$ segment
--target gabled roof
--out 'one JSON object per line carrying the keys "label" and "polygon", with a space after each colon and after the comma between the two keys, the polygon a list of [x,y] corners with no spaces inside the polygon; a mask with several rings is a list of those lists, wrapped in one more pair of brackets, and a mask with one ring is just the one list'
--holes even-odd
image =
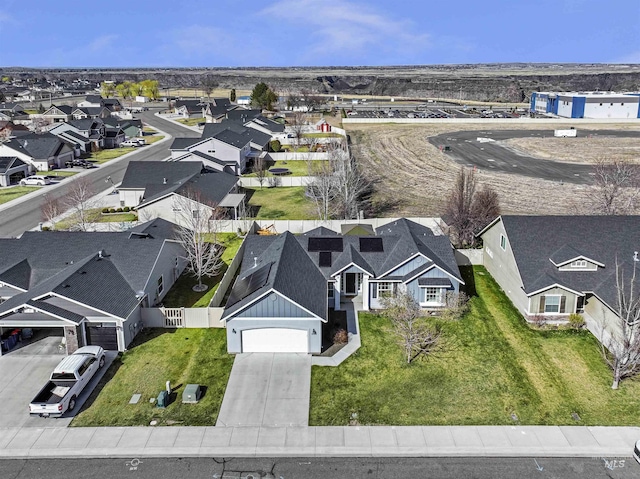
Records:
{"label": "gabled roof", "polygon": [[139,189],[146,188],[149,184],[166,185],[178,184],[187,180],[198,173],[202,170],[202,164],[199,162],[178,162],[156,161],[131,161],[128,165],[123,178],[120,188],[132,188]]}
{"label": "gabled roof", "polygon": [[227,112],[227,119],[232,120],[237,120],[242,122],[246,122],[254,118],[261,116],[261,110],[257,109],[248,109],[236,108],[238,109],[231,110]]}
{"label": "gabled roof", "polygon": [[99,104],[103,102],[103,98],[99,95],[86,95],[84,101],[95,104]]}
{"label": "gabled roof", "polygon": [[57,136],[47,132],[39,134],[33,133],[22,135],[5,143],[5,145],[17,151],[23,152],[35,159],[45,159],[57,156],[67,147]]}
{"label": "gabled roof", "polygon": [[42,114],[45,115],[61,114],[55,111],[55,110],[59,110],[62,114],[67,115],[71,115],[72,111],[75,109],[69,105],[53,105]]}
{"label": "gabled roof", "polygon": [[200,138],[174,138],[173,142],[169,148],[171,150],[185,150],[194,145],[202,142],[203,140]]}
{"label": "gabled roof", "polygon": [[5,174],[9,169],[25,165],[27,164],[20,159],[16,157],[0,157],[0,173]]}
{"label": "gabled roof", "polygon": [[[493,225],[501,221],[506,231],[509,246],[513,252],[525,293],[529,294],[557,284],[574,291],[595,293],[604,301],[611,306],[615,305],[615,270],[616,260],[628,270],[631,266],[640,236],[640,216],[515,216],[503,215]],[[560,270],[549,259],[567,258],[576,252],[587,258],[592,258],[604,265],[595,271],[576,271]]]}
{"label": "gabled roof", "polygon": [[98,118],[84,118],[82,119],[76,119],[68,121],[68,125],[69,124],[80,130],[85,130],[96,129],[100,128],[103,124],[102,120]]}
{"label": "gabled roof", "polygon": [[549,258],[554,265],[559,267],[567,264],[577,259],[586,259],[600,266],[605,266],[596,260],[589,258],[579,251],[573,247],[566,244],[561,246],[558,250],[551,254]]}
{"label": "gabled roof", "polygon": [[266,265],[270,265],[268,278],[263,286],[233,304],[228,304],[225,310],[224,316],[228,317],[248,307],[263,295],[272,290],[276,291],[323,320],[326,320],[327,308],[327,282],[323,274],[319,271],[294,236],[289,231],[281,235],[269,237],[263,237],[256,235],[250,235],[245,240],[245,247],[241,271],[234,287],[246,277]]}
{"label": "gabled roof", "polygon": [[364,271],[372,275],[375,275],[373,269],[351,243],[344,250],[336,259],[331,266],[331,276],[335,275],[351,265],[355,265]]}
{"label": "gabled roof", "polygon": [[284,132],[285,128],[284,124],[276,122],[261,115],[257,115],[253,120],[248,120],[254,122],[264,128],[274,133],[279,133]]}
{"label": "gabled roof", "polygon": [[340,234],[330,229],[323,226],[320,226],[305,233],[301,236],[337,236]]}

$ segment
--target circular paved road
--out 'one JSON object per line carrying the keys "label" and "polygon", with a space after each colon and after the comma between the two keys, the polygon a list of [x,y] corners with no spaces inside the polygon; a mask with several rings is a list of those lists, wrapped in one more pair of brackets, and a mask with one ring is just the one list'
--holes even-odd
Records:
{"label": "circular paved road", "polygon": [[[581,184],[591,183],[592,179],[593,165],[568,163],[522,155],[501,145],[499,141],[513,138],[536,137],[553,137],[553,130],[545,130],[495,130],[462,131],[429,137],[428,141],[435,146],[448,145],[451,149],[445,152],[457,162],[463,165],[476,167],[480,169],[506,173],[516,174],[553,181]],[[581,137],[589,136],[612,137],[631,137],[640,138],[640,132],[634,131],[599,130],[584,130],[580,129],[577,134]],[[487,138],[495,141],[478,142],[478,138]]]}

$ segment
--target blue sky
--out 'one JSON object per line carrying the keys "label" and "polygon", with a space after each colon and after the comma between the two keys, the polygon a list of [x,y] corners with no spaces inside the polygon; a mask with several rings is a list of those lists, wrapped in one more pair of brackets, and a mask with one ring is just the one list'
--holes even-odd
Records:
{"label": "blue sky", "polygon": [[394,0],[207,0],[109,0],[104,2],[32,0],[0,0],[0,43],[10,39],[8,48],[0,45],[0,66],[60,67],[187,66],[233,67],[237,66],[388,65],[510,62],[640,62],[640,0]]}

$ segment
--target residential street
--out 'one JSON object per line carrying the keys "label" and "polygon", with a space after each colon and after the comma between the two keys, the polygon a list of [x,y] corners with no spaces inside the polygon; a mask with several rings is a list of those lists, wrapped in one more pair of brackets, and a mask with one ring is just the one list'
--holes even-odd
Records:
{"label": "residential street", "polygon": [[[41,212],[42,198],[45,193],[50,192],[56,197],[61,197],[67,192],[69,180],[64,180],[60,185],[43,187],[39,195],[31,196],[28,200],[9,205],[4,207],[0,206],[0,237],[13,237],[18,236],[24,232],[37,226],[41,220]],[[122,180],[128,163],[133,160],[137,161],[160,160],[167,158],[170,154],[169,149],[171,138],[160,143],[143,147],[125,159],[113,161],[82,173],[88,175],[96,193],[109,188],[110,184],[106,182],[108,175],[116,185]],[[150,126],[158,128],[172,137],[180,136],[187,137],[199,137],[198,133],[190,129],[178,126],[174,123],[158,118],[154,110],[141,113],[137,116]]]}
{"label": "residential street", "polygon": [[0,462],[4,479],[28,479],[46,477],[50,479],[63,479],[84,478],[90,470],[93,478],[131,477],[160,479],[177,478],[250,479],[254,478],[301,479],[366,478],[370,479],[421,478],[474,478],[481,479],[532,478],[595,479],[602,478],[623,479],[639,477],[640,467],[633,459],[595,458],[354,458],[264,458],[258,459],[238,458],[138,458],[127,459],[51,459],[5,460]]}

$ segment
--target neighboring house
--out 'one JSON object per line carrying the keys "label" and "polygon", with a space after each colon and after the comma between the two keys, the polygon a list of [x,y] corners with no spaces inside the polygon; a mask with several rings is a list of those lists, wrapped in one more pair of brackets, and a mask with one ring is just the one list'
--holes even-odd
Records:
{"label": "neighboring house", "polygon": [[69,121],[73,118],[73,114],[74,108],[68,105],[53,105],[43,112],[39,117],[46,120],[51,123],[65,122]]}
{"label": "neighboring house", "polygon": [[173,224],[157,219],[125,232],[66,232],[62,231],[26,232],[18,239],[0,239],[0,299],[0,332],[15,328],[30,328],[64,332],[68,354],[84,345],[99,345],[109,350],[124,351],[142,328],[141,309],[160,303],[185,267],[184,250],[174,239]]}
{"label": "neighboring house", "polygon": [[203,113],[206,123],[218,123],[225,119],[227,113],[229,109],[237,108],[234,106],[232,106],[230,100],[226,98],[215,98],[210,102],[206,102],[204,106]]}
{"label": "neighboring house", "polygon": [[203,118],[206,105],[204,101],[198,100],[175,100],[173,107],[174,109],[174,113],[186,119],[191,118]]}
{"label": "neighboring house", "polygon": [[264,117],[262,116],[258,116],[248,120],[243,123],[244,126],[254,129],[263,133],[271,136],[272,137],[284,133],[285,129],[285,125]]}
{"label": "neighboring house", "polygon": [[31,171],[48,171],[55,168],[63,168],[66,161],[72,160],[75,155],[73,149],[55,135],[48,133],[37,134],[35,133],[29,133],[12,139],[4,143],[0,143],[0,156],[17,157],[29,165]]}
{"label": "neighboring house", "polygon": [[508,216],[504,215],[497,218],[478,234],[484,245],[484,265],[519,311],[529,320],[539,317],[553,321],[566,321],[571,313],[583,314],[588,327],[600,340],[600,326],[612,320],[617,306],[616,291],[616,261],[623,265],[628,279],[634,263],[635,252],[639,250],[640,226],[640,216]]}
{"label": "neighboring house", "polygon": [[363,310],[382,308],[380,298],[400,290],[410,292],[423,309],[436,310],[444,306],[446,293],[459,291],[460,285],[464,284],[455,261],[453,248],[445,235],[436,236],[429,228],[405,219],[400,219],[377,228],[374,236],[341,235],[321,227],[298,237],[288,232],[281,235],[267,236],[251,235],[246,238],[241,270],[229,296],[222,319],[226,321],[228,349],[230,353],[251,352],[291,352],[320,353],[323,334],[323,326],[327,321],[329,308],[340,310],[346,302],[353,303]]}
{"label": "neighboring house", "polygon": [[19,183],[21,179],[29,175],[29,164],[17,157],[6,157],[0,156],[0,186],[8,186]]}
{"label": "neighboring house", "polygon": [[124,133],[126,138],[132,138],[139,137],[143,136],[143,125],[141,119],[127,119],[129,120],[121,119],[113,116],[103,120],[107,127],[119,127]]}
{"label": "neighboring house", "polygon": [[75,119],[98,118],[104,119],[111,117],[111,112],[108,108],[104,107],[78,107],[72,110],[72,118]]}
{"label": "neighboring house", "polygon": [[0,119],[0,138],[4,138],[5,136],[10,137],[15,136],[21,132],[30,132],[27,126],[20,124],[16,124],[9,120],[5,121]]}
{"label": "neighboring house", "polygon": [[119,100],[115,98],[104,98],[103,97],[102,102],[106,108],[107,108],[112,112],[118,112],[122,110],[122,106]]}
{"label": "neighboring house", "polygon": [[106,134],[106,130],[104,122],[99,118],[87,118],[85,119],[71,120],[66,123],[77,130],[77,132],[89,139],[93,144],[93,148],[96,150],[106,148],[105,140]]}
{"label": "neighboring house", "polygon": [[211,205],[229,211],[229,217],[237,218],[240,206],[244,204],[245,195],[238,192],[238,178],[234,175],[218,171],[203,171],[203,164],[194,161],[178,162],[154,161],[131,161],[128,166],[121,184],[118,188],[121,206],[135,207],[141,216],[162,218],[177,224],[181,224],[182,214],[176,204],[177,198],[192,194],[198,195],[207,206]]}
{"label": "neighboring house", "polygon": [[84,100],[78,103],[76,107],[83,108],[88,107],[92,108],[105,107],[105,100],[99,95],[87,95]]}

